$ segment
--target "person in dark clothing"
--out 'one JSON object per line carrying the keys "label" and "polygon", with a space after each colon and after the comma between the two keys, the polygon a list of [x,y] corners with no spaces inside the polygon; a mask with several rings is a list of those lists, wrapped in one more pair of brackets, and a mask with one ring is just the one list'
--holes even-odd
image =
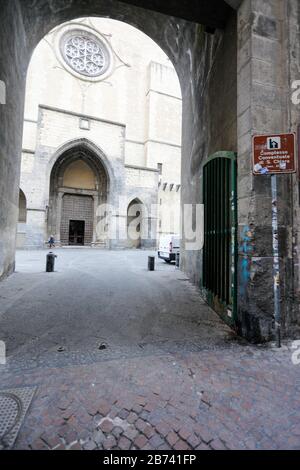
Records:
{"label": "person in dark clothing", "polygon": [[50,235],[50,237],[48,243],[50,248],[55,248],[55,239],[53,235]]}

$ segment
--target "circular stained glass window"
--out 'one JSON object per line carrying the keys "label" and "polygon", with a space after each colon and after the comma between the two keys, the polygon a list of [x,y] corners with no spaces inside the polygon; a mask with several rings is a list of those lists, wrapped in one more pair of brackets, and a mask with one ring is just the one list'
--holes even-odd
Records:
{"label": "circular stained glass window", "polygon": [[61,44],[61,51],[66,62],[74,71],[84,76],[93,78],[94,77],[98,77],[104,74],[107,70],[109,66],[109,61],[110,57],[107,49],[103,42],[96,36],[86,31],[77,30],[70,33],[67,33],[63,36]]}

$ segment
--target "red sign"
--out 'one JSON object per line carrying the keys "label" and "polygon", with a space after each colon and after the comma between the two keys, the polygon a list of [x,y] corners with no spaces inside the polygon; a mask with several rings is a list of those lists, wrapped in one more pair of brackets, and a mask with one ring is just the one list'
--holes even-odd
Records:
{"label": "red sign", "polygon": [[253,171],[254,175],[282,174],[289,173],[295,173],[296,171],[295,154],[296,156],[295,148],[296,136],[294,132],[289,134],[278,134],[253,136]]}

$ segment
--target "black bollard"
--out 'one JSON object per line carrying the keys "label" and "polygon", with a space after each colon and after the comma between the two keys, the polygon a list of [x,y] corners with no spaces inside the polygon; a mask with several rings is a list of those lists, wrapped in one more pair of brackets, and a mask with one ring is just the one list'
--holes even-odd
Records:
{"label": "black bollard", "polygon": [[177,253],[176,256],[176,267],[179,268],[180,266],[180,253]]}
{"label": "black bollard", "polygon": [[148,270],[150,271],[154,271],[155,269],[155,257],[153,256],[149,256],[148,259]]}
{"label": "black bollard", "polygon": [[55,258],[57,258],[57,257],[53,252],[49,252],[46,259],[46,271],[47,273],[54,272],[55,264]]}

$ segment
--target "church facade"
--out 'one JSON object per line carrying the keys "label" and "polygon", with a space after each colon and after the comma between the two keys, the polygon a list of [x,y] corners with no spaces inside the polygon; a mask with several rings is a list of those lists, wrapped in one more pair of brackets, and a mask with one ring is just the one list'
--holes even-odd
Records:
{"label": "church facade", "polygon": [[179,82],[175,71],[166,55],[151,39],[133,27],[116,21],[96,18],[84,18],[61,25],[45,37],[35,49],[28,72],[25,107],[17,243],[18,248],[43,248],[52,234],[59,246],[77,245],[110,248],[155,248],[160,235],[180,232],[181,164],[181,124],[182,102]]}

